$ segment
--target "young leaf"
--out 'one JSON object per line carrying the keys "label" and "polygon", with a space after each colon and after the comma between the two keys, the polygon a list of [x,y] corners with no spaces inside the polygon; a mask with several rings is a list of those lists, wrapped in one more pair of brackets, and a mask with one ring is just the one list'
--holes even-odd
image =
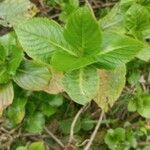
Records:
{"label": "young leaf", "polygon": [[97,21],[96,20],[96,19],[89,8],[87,7],[84,7],[80,8],[72,14],[68,20],[67,24],[66,24],[64,32],[64,36],[67,42],[71,45],[78,56],[90,55],[94,55],[98,53],[100,51],[101,43],[101,31]]}
{"label": "young leaf", "polygon": [[120,95],[123,88],[125,84],[125,80],[126,70],[125,65],[119,67],[114,70],[99,70],[100,85],[99,88],[98,93],[96,97],[94,100],[98,105],[100,107],[106,111],[108,111],[108,108],[113,106],[113,105]]}
{"label": "young leaf", "polygon": [[57,4],[61,6],[61,9],[62,11],[59,17],[60,19],[61,20],[65,22],[66,22],[69,17],[75,10],[79,8],[79,0],[70,0],[64,1],[64,0],[61,2],[57,2]]}
{"label": "young leaf", "polygon": [[32,17],[37,13],[37,9],[35,5],[28,0],[4,0],[4,1],[0,3],[0,24],[2,24],[4,26],[9,26],[16,25],[16,24],[20,23],[20,22]]}
{"label": "young leaf", "polygon": [[[95,62],[95,58],[91,56],[79,57],[73,56],[65,52],[56,52],[53,56],[52,58],[52,62],[51,63],[54,68],[59,71],[73,71],[71,70],[79,69],[86,66],[91,64]],[[62,62],[63,59],[63,64]]]}
{"label": "young leaf", "polygon": [[83,69],[73,71],[69,73],[66,73],[64,78],[63,81],[64,90],[68,93],[72,100],[80,104],[84,105],[90,101],[96,96],[98,88],[99,82],[99,78],[97,73],[97,69],[90,66],[91,67],[81,68]]}
{"label": "young leaf", "polygon": [[18,146],[16,150],[27,150],[27,147],[21,146],[19,146],[19,148]]}
{"label": "young leaf", "polygon": [[144,94],[140,96],[137,98],[138,103],[137,106],[137,112],[142,116],[146,118],[150,118],[150,110],[149,112],[150,108],[150,94]]}
{"label": "young leaf", "polygon": [[140,51],[136,57],[144,61],[148,62],[150,59],[150,46],[149,45],[145,45],[145,47]]}
{"label": "young leaf", "polygon": [[7,112],[6,110],[6,115],[9,120],[9,124],[11,123],[13,127],[18,124],[21,123],[25,115],[25,107],[27,100],[28,99],[23,98],[19,98],[14,100],[12,105],[8,107]]}
{"label": "young leaf", "polygon": [[34,133],[40,133],[38,134],[42,133],[44,125],[45,125],[45,119],[43,114],[39,112],[36,112],[36,113],[27,117],[25,121],[25,129],[27,132]]}
{"label": "young leaf", "polygon": [[36,142],[32,143],[30,146],[29,144],[28,150],[45,150],[44,143],[42,142]]}
{"label": "young leaf", "polygon": [[12,103],[14,96],[14,92],[12,83],[11,82],[5,85],[0,85],[0,115],[1,115],[4,109]]}
{"label": "young leaf", "polygon": [[36,91],[42,90],[46,89],[49,83],[51,78],[51,74],[47,67],[38,63],[31,61],[27,61],[27,60],[23,62],[22,63],[16,74],[14,78],[13,78],[16,83],[21,87],[27,90]]}
{"label": "young leaf", "polygon": [[117,144],[120,142],[124,141],[125,139],[125,129],[121,128],[115,128],[117,129],[112,130],[114,129],[109,129],[107,132],[106,136],[105,137],[105,142],[108,146],[110,149],[115,150],[117,148]]}
{"label": "young leaf", "polygon": [[100,19],[99,22],[102,27],[103,30],[113,29],[113,30],[117,29],[118,32],[118,28],[119,29],[123,30],[123,21],[124,17],[121,12],[120,4],[116,4],[109,12],[106,16]]}
{"label": "young leaf", "polygon": [[133,31],[138,31],[138,32],[143,30],[148,26],[150,22],[149,23],[150,16],[148,11],[145,7],[138,4],[135,4],[131,6],[127,12],[125,18],[125,25],[126,29],[130,31],[130,30]]}
{"label": "young leaf", "polygon": [[97,62],[96,64],[101,68],[109,69],[113,69],[124,64],[128,62],[135,57],[138,53],[144,46],[144,44],[143,43],[139,41],[128,37],[124,35],[119,34],[114,32],[104,32],[103,35],[103,39],[102,50],[97,57]]}
{"label": "young leaf", "polygon": [[34,18],[36,19],[32,19],[16,27],[15,30],[19,39],[19,40],[25,51],[30,57],[34,59],[39,60],[39,59],[45,62],[49,62],[53,51],[59,50],[62,51],[67,51],[67,52],[72,54],[73,52],[65,47],[66,46],[66,42],[64,40],[62,33],[62,28],[55,22],[51,20],[49,20],[45,18]]}

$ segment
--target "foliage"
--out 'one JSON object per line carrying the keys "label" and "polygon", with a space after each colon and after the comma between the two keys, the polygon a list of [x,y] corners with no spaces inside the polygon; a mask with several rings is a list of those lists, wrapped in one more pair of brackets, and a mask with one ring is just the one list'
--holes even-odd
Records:
{"label": "foliage", "polygon": [[[0,37],[0,114],[5,117],[4,126],[9,129],[15,128],[22,123],[24,132],[29,132],[33,134],[42,134],[46,123],[50,121],[53,115],[54,119],[56,114],[60,116],[68,111],[68,103],[67,99],[74,101],[76,106],[89,104],[93,100],[105,113],[109,112],[122,93],[125,86],[127,77],[127,85],[136,90],[130,93],[131,98],[127,99],[128,111],[134,112],[136,111],[144,118],[150,118],[150,96],[147,91],[141,89],[141,73],[137,66],[132,66],[132,62],[136,61],[139,66],[139,61],[145,64],[149,62],[150,58],[150,46],[148,41],[150,33],[150,0],[122,0],[115,5],[104,17],[96,19],[95,13],[87,2],[81,6],[79,0],[47,0],[46,3],[51,6],[55,7],[59,6],[61,11],[58,20],[49,19],[45,17],[34,17],[39,11],[35,4],[27,0],[5,0],[0,3],[0,25],[7,27],[11,27],[12,31]],[[116,127],[113,129],[109,129],[105,137],[105,142],[110,149],[137,148],[136,132],[131,129],[127,131],[126,127]],[[92,130],[94,125],[94,120],[87,116],[83,116],[79,118],[74,133]],[[68,118],[55,117],[60,121],[60,126],[59,130],[65,135],[69,134],[72,121],[72,116],[73,112],[69,110]],[[18,147],[17,150],[25,150],[44,149],[44,142],[36,142],[24,147]],[[128,62],[128,68],[125,67]],[[120,109],[119,106],[116,111]],[[143,127],[144,130],[148,130]],[[146,146],[144,149],[148,149]]]}

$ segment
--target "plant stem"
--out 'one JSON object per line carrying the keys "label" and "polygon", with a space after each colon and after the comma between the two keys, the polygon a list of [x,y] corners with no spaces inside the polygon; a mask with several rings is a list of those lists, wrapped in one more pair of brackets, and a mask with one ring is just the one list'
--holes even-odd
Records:
{"label": "plant stem", "polygon": [[91,136],[89,141],[85,147],[84,150],[89,150],[89,148],[90,148],[95,137],[101,124],[104,114],[104,113],[103,109],[102,111],[99,118],[98,122]]}
{"label": "plant stem", "polygon": [[70,132],[69,143],[70,143],[74,140],[74,136],[73,138],[74,134],[74,129],[77,121],[82,112],[84,111],[87,106],[88,105],[84,105],[77,113],[75,116],[71,125]]}
{"label": "plant stem", "polygon": [[50,131],[49,131],[47,127],[44,127],[45,131],[57,142],[60,146],[60,147],[65,148],[65,146],[54,134]]}

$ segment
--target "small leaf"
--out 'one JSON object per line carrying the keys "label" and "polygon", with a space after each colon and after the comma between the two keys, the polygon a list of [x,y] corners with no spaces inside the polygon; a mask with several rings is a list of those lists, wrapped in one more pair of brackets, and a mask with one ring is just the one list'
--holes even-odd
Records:
{"label": "small leaf", "polygon": [[113,106],[113,105],[120,95],[122,91],[125,84],[125,80],[126,70],[125,65],[119,67],[114,70],[99,70],[100,85],[99,88],[98,93],[96,97],[94,100],[98,105],[100,107],[106,111],[108,111],[108,108]]}
{"label": "small leaf", "polygon": [[90,101],[96,96],[98,88],[99,82],[99,78],[97,73],[97,69],[91,66],[90,67],[82,68],[83,69],[73,71],[69,73],[66,73],[63,80],[63,85],[66,92],[68,93],[72,100],[76,102],[77,103],[84,105]]}
{"label": "small leaf", "polygon": [[65,27],[64,34],[64,36],[66,40],[73,48],[75,52],[78,56],[89,55],[93,55],[97,54],[100,50],[101,44],[101,31],[100,29],[97,21],[90,9],[87,7],[81,7],[71,15]]}
{"label": "small leaf", "polygon": [[125,139],[125,129],[121,128],[115,128],[117,129],[112,130],[114,129],[109,129],[107,132],[106,136],[105,137],[105,142],[108,146],[110,149],[115,150],[117,148],[117,144],[120,142],[124,141]]}
{"label": "small leaf", "polygon": [[97,64],[99,68],[112,69],[113,69],[119,66],[123,65],[128,62],[132,59],[137,55],[139,51],[143,49],[144,45],[143,43],[139,41],[129,37],[113,32],[104,32],[103,34],[103,38],[102,51],[98,54],[97,59]]}
{"label": "small leaf", "polygon": [[145,47],[140,51],[136,57],[142,60],[147,62],[150,61],[150,46],[149,45],[145,45]]}
{"label": "small leaf", "polygon": [[12,103],[14,96],[14,92],[12,83],[9,83],[5,85],[0,85],[0,115],[1,115],[4,109]]}
{"label": "small leaf", "polygon": [[139,103],[141,104],[137,106],[137,112],[142,116],[146,118],[150,118],[150,110],[149,112],[150,108],[150,94],[144,94],[142,95],[137,98],[138,100],[138,105]]}
{"label": "small leaf", "polygon": [[19,148],[18,146],[16,150],[27,150],[27,147],[21,146],[19,146]]}
{"label": "small leaf", "polygon": [[28,99],[23,98],[19,98],[14,100],[12,105],[8,107],[7,112],[6,110],[6,115],[9,120],[9,122],[15,126],[16,125],[22,122],[23,119],[25,115],[25,107],[27,100]]}
{"label": "small leaf", "polygon": [[45,119],[43,114],[39,112],[36,112],[36,113],[27,117],[25,121],[25,130],[28,132],[33,133],[37,133],[41,134],[43,130],[43,128],[45,124]]}
{"label": "small leaf", "polygon": [[4,1],[0,3],[0,24],[2,24],[4,26],[12,26],[17,24],[20,23],[20,22],[32,17],[36,14],[38,10],[37,9],[35,5],[28,0],[4,0]]}
{"label": "small leaf", "polygon": [[47,67],[38,63],[31,61],[27,61],[27,60],[23,62],[22,63],[16,74],[14,78],[14,81],[21,87],[27,90],[35,91],[44,90],[46,89],[49,83],[51,78],[51,74]]}
{"label": "small leaf", "polygon": [[137,110],[137,105],[135,101],[136,100],[131,99],[128,104],[128,111],[133,112]]}
{"label": "small leaf", "polygon": [[32,143],[30,146],[29,144],[28,150],[45,150],[44,143],[42,142],[36,142]]}

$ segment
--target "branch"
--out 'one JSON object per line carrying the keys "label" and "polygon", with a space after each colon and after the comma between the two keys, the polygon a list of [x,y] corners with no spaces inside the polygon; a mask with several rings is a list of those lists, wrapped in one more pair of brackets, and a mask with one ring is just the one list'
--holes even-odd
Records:
{"label": "branch", "polygon": [[45,131],[57,142],[60,146],[60,147],[65,148],[65,146],[53,133],[49,131],[47,127],[44,127]]}
{"label": "branch", "polygon": [[99,118],[98,122],[91,136],[89,141],[85,147],[84,150],[89,150],[89,148],[90,148],[95,137],[101,124],[104,114],[104,113],[103,109],[102,111]]}

